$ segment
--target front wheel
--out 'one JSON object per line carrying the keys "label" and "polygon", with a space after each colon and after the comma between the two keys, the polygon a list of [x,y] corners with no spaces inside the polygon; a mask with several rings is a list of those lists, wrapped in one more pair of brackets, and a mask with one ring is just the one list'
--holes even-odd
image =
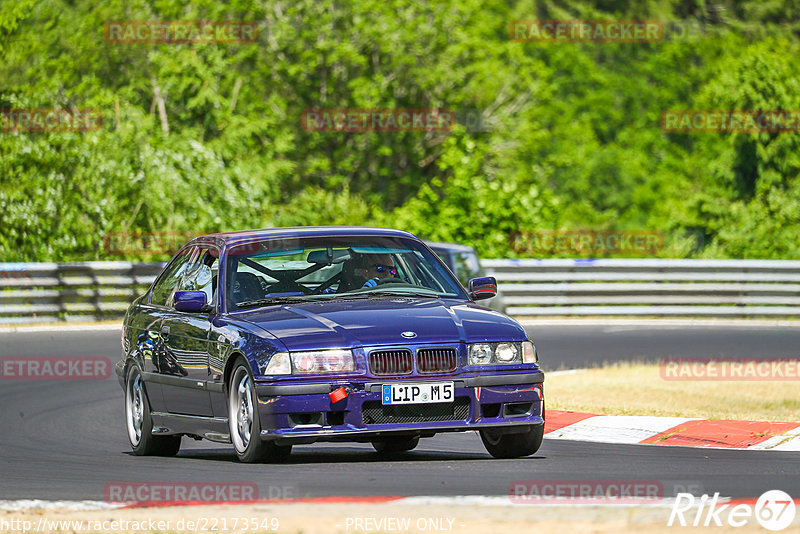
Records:
{"label": "front wheel", "polygon": [[125,412],[127,433],[133,452],[138,456],[154,455],[159,456],[173,456],[178,453],[181,443],[181,435],[153,436],[152,431],[153,427],[150,408],[140,370],[136,364],[132,364],[127,371],[126,378]]}
{"label": "front wheel", "polygon": [[234,368],[229,385],[229,426],[231,439],[238,459],[244,463],[250,463],[266,461],[282,461],[288,458],[291,452],[292,446],[278,446],[272,443],[263,441],[260,437],[261,431],[257,400],[249,366],[243,361],[239,361]]}
{"label": "front wheel", "polygon": [[542,443],[543,439],[544,424],[528,426],[526,430],[520,433],[515,433],[511,434],[505,433],[501,430],[481,430],[480,435],[486,449],[494,458],[517,458],[531,455],[538,451]]}

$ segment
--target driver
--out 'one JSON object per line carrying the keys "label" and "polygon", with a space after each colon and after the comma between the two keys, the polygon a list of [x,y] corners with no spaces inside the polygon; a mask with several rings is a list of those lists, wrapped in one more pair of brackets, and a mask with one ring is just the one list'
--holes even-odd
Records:
{"label": "driver", "polygon": [[341,280],[337,290],[330,287],[324,290],[322,294],[333,293],[345,293],[357,289],[377,286],[380,279],[396,277],[398,272],[392,256],[388,254],[352,254],[351,259],[346,260],[341,271]]}
{"label": "driver", "polygon": [[377,286],[379,281],[384,278],[390,278],[397,277],[398,270],[391,255],[389,254],[365,254],[362,259],[361,268],[355,271],[356,275],[361,275],[363,282],[362,288]]}

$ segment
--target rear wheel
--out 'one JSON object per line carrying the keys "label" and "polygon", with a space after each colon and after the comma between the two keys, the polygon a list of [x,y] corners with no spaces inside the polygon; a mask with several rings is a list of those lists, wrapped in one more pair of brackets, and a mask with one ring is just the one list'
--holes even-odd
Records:
{"label": "rear wheel", "polygon": [[164,456],[173,456],[177,454],[180,448],[181,440],[181,435],[156,436],[152,434],[153,427],[149,402],[147,398],[141,373],[137,365],[133,364],[127,371],[126,378],[125,412],[127,433],[132,449],[136,455],[141,456],[151,455]]}
{"label": "rear wheel", "polygon": [[375,450],[380,453],[384,453],[388,454],[409,451],[415,448],[419,442],[419,436],[412,437],[400,437],[388,438],[380,440],[372,441],[372,445]]}
{"label": "rear wheel", "polygon": [[543,438],[544,424],[528,426],[524,432],[511,434],[505,433],[501,430],[481,430],[480,435],[486,449],[494,458],[516,458],[531,455],[538,451],[542,443]]}
{"label": "rear wheel", "polygon": [[290,455],[292,446],[278,446],[272,443],[261,440],[261,428],[258,413],[257,398],[249,366],[241,359],[236,365],[231,375],[228,391],[229,395],[229,422],[230,434],[237,457],[241,462],[248,463],[267,461],[276,462],[286,460]]}

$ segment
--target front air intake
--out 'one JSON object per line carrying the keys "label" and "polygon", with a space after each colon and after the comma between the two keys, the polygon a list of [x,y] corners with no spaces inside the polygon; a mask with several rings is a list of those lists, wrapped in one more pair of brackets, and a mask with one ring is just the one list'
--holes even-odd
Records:
{"label": "front air intake", "polygon": [[369,363],[371,372],[375,375],[382,376],[410,375],[413,370],[413,360],[410,350],[388,350],[386,351],[376,351],[369,354]]}
{"label": "front air intake", "polygon": [[417,369],[420,374],[428,374],[449,373],[457,370],[457,350],[451,347],[445,347],[443,348],[427,348],[419,349],[417,353]]}

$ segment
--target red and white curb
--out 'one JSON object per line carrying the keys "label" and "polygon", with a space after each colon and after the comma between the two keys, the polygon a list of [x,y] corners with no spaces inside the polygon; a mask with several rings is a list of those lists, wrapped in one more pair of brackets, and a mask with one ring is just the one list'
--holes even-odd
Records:
{"label": "red and white curb", "polygon": [[643,416],[608,416],[579,412],[548,410],[546,417],[545,438],[621,444],[647,444],[732,449],[791,451],[800,451],[800,423],[727,420],[710,420],[691,418]]}
{"label": "red and white curb", "polygon": [[[128,508],[156,508],[210,506],[286,505],[297,504],[357,504],[362,506],[379,505],[464,507],[523,507],[530,504],[555,506],[584,507],[651,507],[655,508],[672,507],[677,499],[673,497],[654,498],[651,502],[627,502],[623,500],[618,502],[614,499],[599,499],[594,502],[579,501],[574,503],[563,501],[555,503],[532,501],[528,502],[516,500],[507,495],[487,496],[471,495],[461,496],[415,496],[411,497],[395,496],[351,497],[327,497],[288,499],[266,499],[247,501],[185,502],[155,503],[149,506],[142,505],[130,506],[109,503],[102,501],[56,501],[34,500],[0,500],[0,511],[13,512],[21,512],[29,510],[56,511],[101,511],[122,510]],[[719,502],[731,505],[740,504],[755,504],[758,498],[741,498],[721,497]],[[800,505],[800,499],[792,499],[796,505]]]}

